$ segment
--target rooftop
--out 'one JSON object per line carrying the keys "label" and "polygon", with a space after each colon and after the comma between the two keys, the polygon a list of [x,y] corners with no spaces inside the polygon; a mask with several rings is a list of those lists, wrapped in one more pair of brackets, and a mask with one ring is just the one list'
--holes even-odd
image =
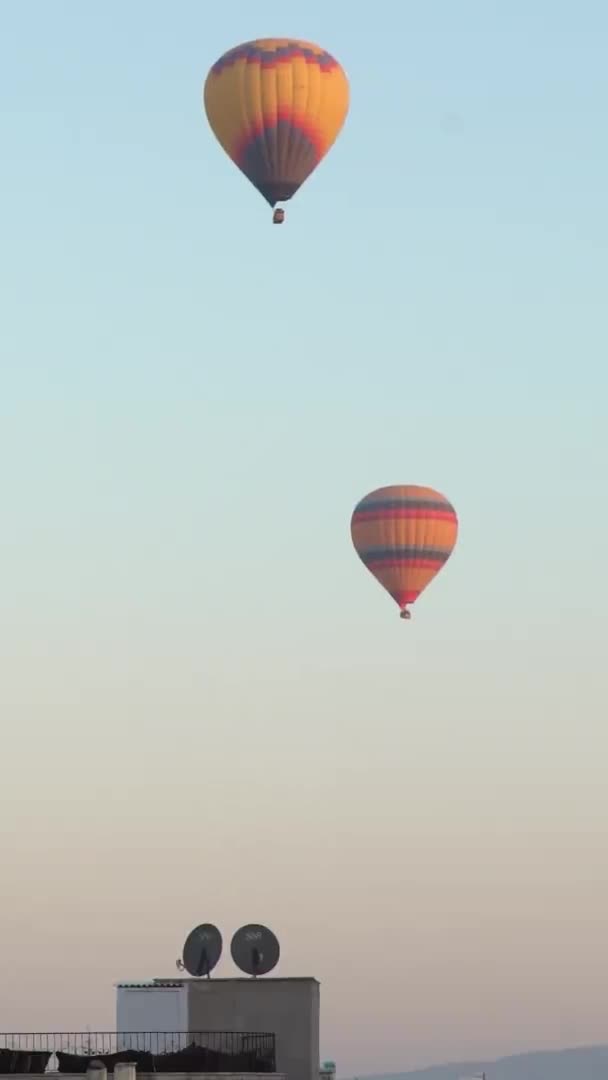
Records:
{"label": "rooftop", "polygon": [[[156,978],[148,980],[122,981],[115,984],[118,988],[178,988],[185,984],[193,983],[197,984],[206,983],[208,979],[187,976],[183,977]],[[255,982],[257,986],[268,983],[276,984],[280,983],[313,982],[318,983],[317,979],[311,976],[287,977],[279,977],[265,976],[254,979],[250,976],[227,977],[223,978],[212,976],[209,981],[216,983],[251,983]]]}

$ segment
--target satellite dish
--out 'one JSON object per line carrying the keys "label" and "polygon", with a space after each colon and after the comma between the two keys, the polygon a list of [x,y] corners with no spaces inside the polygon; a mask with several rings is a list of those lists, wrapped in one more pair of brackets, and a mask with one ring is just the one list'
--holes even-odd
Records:
{"label": "satellite dish", "polygon": [[222,951],[222,937],[220,932],[213,924],[201,924],[191,931],[186,940],[183,950],[183,966],[192,977],[210,976],[211,972],[218,962]]}
{"label": "satellite dish", "polygon": [[233,936],[231,944],[231,955],[236,965],[244,972],[255,977],[266,974],[274,968],[279,960],[280,952],[279,942],[271,930],[262,925],[256,924],[249,924],[240,928]]}

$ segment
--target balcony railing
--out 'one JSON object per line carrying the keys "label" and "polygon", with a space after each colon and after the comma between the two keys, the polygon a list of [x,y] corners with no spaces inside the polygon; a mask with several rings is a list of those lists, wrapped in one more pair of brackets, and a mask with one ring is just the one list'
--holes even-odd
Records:
{"label": "balcony railing", "polygon": [[100,1060],[111,1073],[115,1064],[132,1061],[140,1072],[151,1073],[185,1072],[190,1073],[272,1073],[276,1071],[276,1042],[274,1034],[250,1032],[86,1032],[19,1033],[0,1033],[0,1073],[39,1074],[46,1072],[84,1074],[92,1060]]}

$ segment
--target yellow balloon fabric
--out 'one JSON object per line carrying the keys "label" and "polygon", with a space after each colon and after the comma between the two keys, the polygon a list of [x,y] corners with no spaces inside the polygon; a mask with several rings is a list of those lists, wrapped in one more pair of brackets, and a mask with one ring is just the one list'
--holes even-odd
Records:
{"label": "yellow balloon fabric", "polygon": [[293,39],[271,38],[252,41],[234,48],[221,57],[210,70],[204,86],[204,106],[210,126],[225,151],[272,207],[291,198],[332,146],[345,121],[349,105],[349,84],[343,69],[333,57],[317,45]]}
{"label": "yellow balloon fabric", "polygon": [[351,534],[354,546],[364,564],[393,598],[403,611],[414,602],[447,561],[456,543],[458,530],[458,520],[455,510],[444,496],[430,488],[413,485],[398,485],[378,489],[363,498],[354,510],[351,521]]}

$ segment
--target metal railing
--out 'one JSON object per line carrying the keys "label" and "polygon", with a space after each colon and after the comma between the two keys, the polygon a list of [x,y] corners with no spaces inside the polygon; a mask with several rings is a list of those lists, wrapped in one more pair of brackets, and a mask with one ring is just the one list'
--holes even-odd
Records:
{"label": "metal railing", "polygon": [[220,1072],[271,1073],[276,1071],[276,1039],[273,1033],[221,1031],[199,1032],[58,1032],[0,1033],[0,1075],[11,1073],[29,1074],[58,1071],[62,1073],[83,1074],[92,1060],[99,1059],[111,1073],[116,1063],[132,1060],[141,1072],[165,1072],[211,1073]]}

